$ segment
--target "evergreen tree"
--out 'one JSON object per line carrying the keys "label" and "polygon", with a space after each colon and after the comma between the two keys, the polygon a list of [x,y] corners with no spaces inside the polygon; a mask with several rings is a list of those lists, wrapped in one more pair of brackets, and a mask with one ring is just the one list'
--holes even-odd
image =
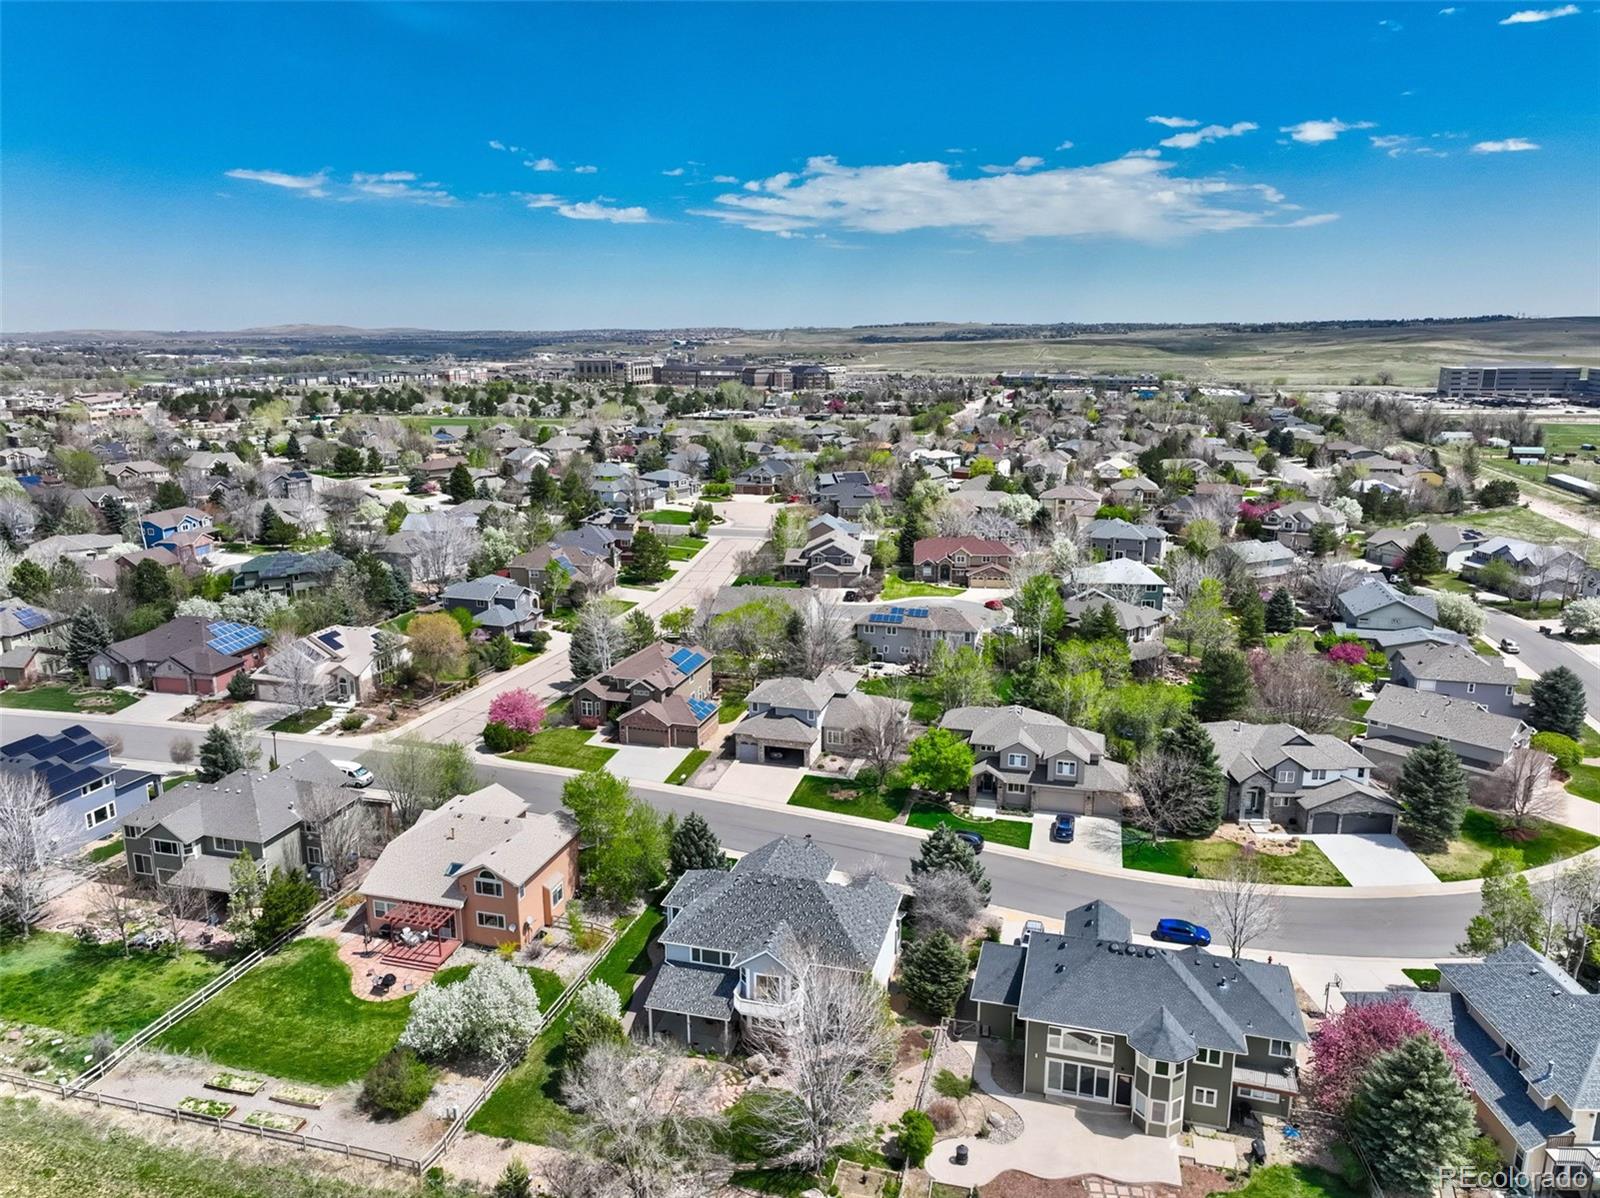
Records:
{"label": "evergreen tree", "polygon": [[1244,710],[1249,698],[1250,678],[1248,667],[1243,655],[1239,651],[1223,649],[1206,652],[1193,679],[1194,711],[1200,720],[1209,721],[1231,718]]}
{"label": "evergreen tree", "polygon": [[1404,575],[1415,584],[1424,583],[1430,575],[1437,573],[1445,568],[1444,557],[1431,539],[1425,532],[1419,535],[1405,556],[1403,563]]}
{"label": "evergreen tree", "polygon": [[1476,1132],[1475,1108],[1457,1075],[1455,1068],[1434,1037],[1420,1033],[1373,1060],[1352,1105],[1349,1126],[1381,1185],[1407,1193],[1433,1193],[1442,1169],[1461,1163]]}
{"label": "evergreen tree", "polygon": [[75,612],[70,625],[68,645],[65,656],[68,664],[79,675],[86,675],[90,659],[100,650],[111,643],[112,635],[108,624],[100,614],[85,604]]}
{"label": "evergreen tree", "polygon": [[14,566],[9,582],[9,588],[12,596],[26,603],[39,603],[50,590],[50,576],[41,566],[29,559],[24,558]]}
{"label": "evergreen tree", "polygon": [[953,1015],[965,989],[968,975],[968,960],[961,948],[946,932],[938,931],[929,936],[914,941],[903,949],[901,957],[901,986],[907,997],[914,1005],[931,1015],[942,1018]]}
{"label": "evergreen tree", "polygon": [[292,544],[298,535],[298,528],[284,519],[269,502],[263,508],[260,516],[257,539],[263,544],[277,546]]}
{"label": "evergreen tree", "polygon": [[519,1158],[512,1158],[495,1183],[492,1192],[492,1198],[532,1198],[533,1192],[529,1171]]}
{"label": "evergreen tree", "polygon": [[1191,826],[1170,829],[1170,834],[1184,837],[1203,838],[1215,832],[1221,821],[1225,792],[1225,778],[1217,758],[1214,742],[1194,714],[1184,713],[1165,732],[1160,742],[1161,750],[1182,758],[1190,767],[1186,782],[1200,792],[1210,796],[1209,817],[1202,819],[1197,808],[1183,803],[1175,807],[1194,811],[1195,821]]}
{"label": "evergreen tree", "polygon": [[671,873],[675,878],[690,870],[721,870],[725,864],[723,849],[707,821],[697,812],[692,811],[674,828],[670,848]]}
{"label": "evergreen tree", "polygon": [[911,863],[912,879],[919,873],[955,870],[967,876],[985,900],[990,896],[991,884],[970,845],[956,836],[953,830],[941,824],[924,840],[918,855]]}
{"label": "evergreen tree", "polygon": [[364,467],[366,472],[370,474],[378,474],[383,472],[383,463],[382,458],[376,448],[369,447],[365,456]]}
{"label": "evergreen tree", "polygon": [[670,560],[665,544],[658,535],[648,528],[640,527],[633,538],[632,557],[627,571],[638,580],[647,583],[658,582],[668,577],[670,570]]}
{"label": "evergreen tree", "polygon": [[1267,632],[1277,634],[1292,632],[1297,623],[1297,614],[1294,602],[1286,589],[1280,587],[1273,592],[1266,606],[1265,613],[1265,627]]}
{"label": "evergreen tree", "polygon": [[259,910],[253,925],[255,944],[263,946],[269,945],[299,924],[317,902],[318,892],[316,887],[303,872],[297,869],[289,872],[275,867],[260,896]]}
{"label": "evergreen tree", "polygon": [[1586,696],[1582,682],[1573,671],[1563,665],[1546,672],[1533,684],[1528,722],[1539,731],[1553,731],[1577,740],[1581,737],[1586,713]]}
{"label": "evergreen tree", "polygon": [[1339,544],[1339,537],[1332,525],[1319,523],[1312,526],[1309,537],[1309,546],[1313,555],[1318,557],[1325,556],[1335,551]]}
{"label": "evergreen tree", "polygon": [[182,486],[171,480],[166,480],[159,484],[154,494],[152,502],[155,510],[162,510],[186,506],[188,502],[188,497]]}
{"label": "evergreen tree", "polygon": [[1401,824],[1424,851],[1440,852],[1459,834],[1468,799],[1468,788],[1459,758],[1445,741],[1436,740],[1413,750],[1407,757],[1393,791],[1402,806]]}
{"label": "evergreen tree", "polygon": [[1122,639],[1123,635],[1117,617],[1116,610],[1111,602],[1107,602],[1086,612],[1080,625],[1081,636],[1087,640]]}
{"label": "evergreen tree", "polygon": [[475,488],[469,469],[465,463],[458,463],[448,476],[445,491],[454,503],[464,503],[474,498]]}
{"label": "evergreen tree", "polygon": [[245,755],[235,735],[221,724],[213,724],[204,739],[199,754],[198,777],[201,782],[212,783],[245,767]]}
{"label": "evergreen tree", "polygon": [[291,431],[285,445],[283,456],[290,461],[299,461],[304,459],[304,451],[295,433]]}
{"label": "evergreen tree", "polygon": [[1265,642],[1266,631],[1265,606],[1255,591],[1245,594],[1243,601],[1236,609],[1239,617],[1238,642],[1241,648],[1250,648],[1262,646]]}

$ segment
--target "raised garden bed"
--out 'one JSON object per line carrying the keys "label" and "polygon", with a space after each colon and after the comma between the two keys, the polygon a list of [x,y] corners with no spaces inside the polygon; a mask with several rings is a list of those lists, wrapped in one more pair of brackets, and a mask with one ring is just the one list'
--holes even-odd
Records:
{"label": "raised garden bed", "polygon": [[247,1126],[288,1133],[299,1132],[308,1121],[303,1117],[278,1112],[257,1110],[250,1113],[241,1121]]}
{"label": "raised garden bed", "polygon": [[269,1096],[271,1100],[290,1105],[310,1109],[320,1109],[329,1096],[326,1092],[306,1087],[282,1086]]}
{"label": "raised garden bed", "polygon": [[259,1092],[266,1083],[260,1079],[225,1071],[215,1075],[205,1083],[206,1087],[226,1092],[252,1096]]}
{"label": "raised garden bed", "polygon": [[208,1098],[191,1097],[183,1098],[178,1104],[178,1109],[183,1112],[220,1121],[231,1116],[237,1108],[235,1104]]}

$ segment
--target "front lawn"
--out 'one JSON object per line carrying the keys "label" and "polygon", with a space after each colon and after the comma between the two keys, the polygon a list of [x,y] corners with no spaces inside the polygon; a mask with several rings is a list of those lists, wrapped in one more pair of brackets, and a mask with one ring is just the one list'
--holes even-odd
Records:
{"label": "front lawn", "polygon": [[1030,846],[1033,823],[1029,820],[1002,817],[986,820],[963,818],[936,804],[919,802],[914,804],[907,821],[909,826],[930,830],[936,827],[945,826],[960,831],[974,832],[995,843],[1026,849]]}
{"label": "front lawn", "polygon": [[668,774],[664,780],[667,784],[684,785],[688,780],[710,756],[710,750],[702,749],[696,749],[689,752],[683,761]]}
{"label": "front lawn", "polygon": [[[1162,840],[1152,844],[1135,835],[1124,834],[1123,862],[1124,868],[1179,876],[1216,879],[1225,876],[1227,868],[1242,852],[1241,846],[1231,841],[1214,839],[1200,841]],[[1348,882],[1322,851],[1309,841],[1302,841],[1299,850],[1291,856],[1261,852],[1256,855],[1264,880],[1274,885],[1293,886],[1349,886]]]}
{"label": "front lawn", "polygon": [[48,684],[25,689],[9,688],[0,693],[0,707],[30,710],[82,713],[115,713],[138,701],[138,695],[118,690],[86,689],[81,690],[65,684]]}
{"label": "front lawn", "polygon": [[902,698],[911,703],[910,716],[913,721],[930,726],[936,723],[944,713],[944,706],[931,683],[925,679],[906,677],[876,677],[863,679],[856,688],[864,693],[880,696]]}
{"label": "front lawn", "polygon": [[1600,802],[1600,766],[1581,764],[1573,768],[1566,784],[1566,789],[1571,793],[1592,802]]}
{"label": "front lawn", "polygon": [[886,822],[896,819],[908,793],[903,790],[892,790],[886,793],[864,788],[854,781],[819,775],[807,774],[787,802],[791,805]]}
{"label": "front lawn", "polygon": [[602,768],[616,752],[615,748],[595,746],[588,743],[596,734],[594,730],[572,727],[546,728],[533,737],[527,748],[503,755],[508,759],[563,767],[586,771]]}
{"label": "front lawn", "polygon": [[[385,1001],[365,1001],[351,992],[351,969],[338,959],[337,946],[328,938],[310,937],[291,944],[158,1038],[156,1047],[173,1052],[204,1052],[214,1063],[324,1087],[359,1080],[395,1043],[407,1020],[411,996]],[[460,977],[466,970],[438,973],[435,983]]]}
{"label": "front lawn", "polygon": [[879,598],[885,601],[891,601],[916,598],[949,597],[958,596],[963,593],[962,588],[938,585],[918,581],[902,579],[898,575],[887,574]]}
{"label": "front lawn", "polygon": [[[468,1124],[468,1129],[490,1136],[515,1139],[537,1144],[550,1143],[556,1134],[570,1127],[573,1117],[558,1101],[561,1068],[564,1057],[564,1035],[567,1019],[564,1011],[539,1034],[522,1060],[505,1078]],[[648,944],[665,917],[662,911],[650,907],[633,921],[602,959],[591,976],[617,990],[625,1010],[636,986],[649,969]]]}
{"label": "front lawn", "polygon": [[1585,852],[1600,845],[1600,837],[1575,829],[1537,819],[1527,821],[1524,839],[1512,839],[1505,834],[1511,822],[1507,817],[1471,807],[1464,818],[1460,837],[1452,842],[1444,852],[1417,854],[1439,880],[1447,882],[1482,878],[1489,867],[1496,852],[1503,850],[1512,854],[1519,870],[1527,870]]}
{"label": "front lawn", "polygon": [[123,1040],[214,978],[224,966],[200,954],[184,952],[174,957],[137,951],[125,959],[119,946],[85,946],[69,935],[37,931],[26,941],[11,940],[0,947],[0,1017],[72,1034],[91,1035],[106,1029]]}
{"label": "front lawn", "polygon": [[642,513],[640,519],[645,522],[661,524],[680,525],[688,526],[694,523],[692,512],[667,509],[659,509]]}
{"label": "front lawn", "polygon": [[331,714],[330,708],[324,705],[291,714],[270,725],[268,730],[287,733],[306,733],[328,720]]}
{"label": "front lawn", "polygon": [[1442,975],[1440,970],[1435,968],[1404,968],[1400,971],[1415,985],[1420,989],[1432,991],[1437,989]]}

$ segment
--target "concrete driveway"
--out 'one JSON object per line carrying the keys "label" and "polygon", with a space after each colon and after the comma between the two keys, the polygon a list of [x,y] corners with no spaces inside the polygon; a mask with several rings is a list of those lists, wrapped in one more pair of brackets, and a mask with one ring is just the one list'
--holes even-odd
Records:
{"label": "concrete driveway", "polygon": [[605,766],[613,774],[633,781],[662,782],[688,756],[689,750],[678,748],[662,748],[645,746],[623,745],[607,740],[591,739],[591,744],[616,749],[615,753]]}
{"label": "concrete driveway", "polygon": [[713,789],[720,795],[750,799],[766,804],[785,805],[808,771],[801,768],[776,765],[754,764],[736,761],[729,764],[713,785]]}
{"label": "concrete driveway", "polygon": [[1302,837],[1315,844],[1344,875],[1353,887],[1389,886],[1437,883],[1438,879],[1396,834],[1317,834]]}
{"label": "concrete driveway", "polygon": [[1065,844],[1052,841],[1049,834],[1054,814],[1038,813],[1032,816],[1033,828],[1029,847],[1031,853],[1056,861],[1087,863],[1110,868],[1122,868],[1122,833],[1120,820],[1114,817],[1097,815],[1079,815],[1075,817],[1075,836],[1073,841]]}

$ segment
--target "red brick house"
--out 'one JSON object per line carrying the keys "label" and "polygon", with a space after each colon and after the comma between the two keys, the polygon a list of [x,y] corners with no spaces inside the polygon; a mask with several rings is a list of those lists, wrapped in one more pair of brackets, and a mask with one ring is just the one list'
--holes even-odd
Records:
{"label": "red brick house", "polygon": [[913,556],[915,575],[918,580],[931,583],[942,583],[964,587],[1003,587],[1009,585],[1011,566],[1018,552],[1015,548],[1000,541],[968,536],[927,538],[916,541]]}

